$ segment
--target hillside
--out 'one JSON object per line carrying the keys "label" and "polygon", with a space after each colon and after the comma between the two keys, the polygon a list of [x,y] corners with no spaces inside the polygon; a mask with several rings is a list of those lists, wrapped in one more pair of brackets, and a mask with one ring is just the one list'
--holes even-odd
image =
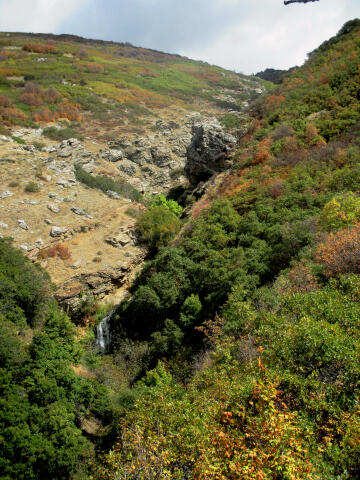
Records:
{"label": "hillside", "polygon": [[176,120],[176,116],[182,116],[193,110],[218,113],[226,107],[238,111],[256,94],[256,88],[262,90],[261,83],[254,77],[248,77],[200,62],[193,61],[187,58],[123,44],[90,40],[72,36],[35,35],[2,33],[0,37],[0,95],[7,97],[2,99],[1,116],[4,123],[34,127],[38,123],[67,119],[71,122],[79,122],[75,130],[86,136],[108,140],[115,139],[128,132],[143,133],[155,123],[154,119],[159,118]]}
{"label": "hillside", "polygon": [[[114,74],[110,67],[109,50],[122,49],[121,62],[135,64],[151,56],[151,71],[164,68],[183,72],[192,64],[210,91],[191,90],[190,98],[176,89],[172,100],[178,120],[161,117],[161,107],[146,105],[160,118],[144,120],[140,152],[133,153],[137,124],[117,127],[129,129],[128,138],[102,139],[102,132],[94,137],[35,146],[33,137],[39,129],[30,124],[8,127],[26,131],[31,141],[20,147],[7,139],[0,148],[14,148],[2,158],[7,183],[13,174],[20,187],[2,198],[2,212],[9,216],[16,205],[33,212],[33,224],[26,230],[20,224],[15,234],[15,246],[29,238],[26,255],[41,261],[58,283],[57,296],[68,307],[72,322],[59,310],[47,273],[0,238],[0,316],[3,323],[0,345],[2,402],[0,451],[4,479],[140,480],[157,479],[227,480],[354,480],[360,477],[359,422],[360,384],[360,263],[359,252],[360,222],[360,114],[359,91],[360,19],[349,21],[337,35],[312,52],[303,66],[290,71],[279,85],[256,84],[246,99],[238,97],[238,108],[221,109],[215,96],[228,94],[221,82],[231,74],[224,71],[219,84],[211,85],[212,67],[184,59],[126,45],[86,41],[85,46],[95,63],[105,62],[104,71],[92,72],[92,89]],[[182,150],[181,176],[161,190],[150,182],[148,188],[136,189],[131,177],[100,172],[121,164],[122,158],[110,161],[116,150],[158,159],[151,135],[155,120],[163,147]],[[25,89],[6,82],[27,82],[21,61],[29,67],[39,54],[22,56],[24,44],[33,43],[34,37],[4,34],[14,53],[18,80],[6,80],[3,93],[28,115],[20,122],[34,122],[35,108],[27,110],[20,98]],[[83,48],[84,40],[65,37],[35,36],[37,42],[57,49],[45,55],[53,61],[69,62],[78,76],[84,61],[75,48]],[[45,207],[57,217],[60,227],[75,223],[43,248],[31,248],[44,219],[45,195],[60,211]],[[159,77],[149,81],[132,74],[131,84],[166,99],[165,90],[160,91]],[[121,287],[115,305],[97,306],[88,291],[104,297],[116,285]],[[39,182],[40,191],[28,186],[27,199],[21,199],[29,181]],[[126,293],[125,288],[147,253],[147,258]],[[81,133],[89,127],[84,121],[70,127]],[[102,349],[95,343],[95,329],[106,344]],[[88,109],[89,125],[102,121]],[[83,265],[76,260],[89,248],[89,258]],[[43,172],[35,163],[44,156]],[[251,83],[255,80],[238,77],[237,82]],[[97,251],[106,236],[107,247]],[[259,87],[265,92],[255,99]],[[56,114],[57,106],[47,105]]]}
{"label": "hillside", "polygon": [[[0,38],[0,159],[2,173],[0,181],[1,211],[0,235],[12,237],[13,244],[46,267],[58,288],[58,298],[71,306],[78,303],[79,295],[88,291],[97,296],[108,296],[124,283],[130,270],[143,259],[146,252],[141,245],[135,245],[134,218],[146,202],[146,195],[187,187],[185,172],[187,149],[192,139],[194,125],[215,125],[215,135],[226,135],[217,121],[237,127],[247,123],[243,111],[250,100],[257,97],[266,88],[260,80],[178,56],[123,44],[84,39],[79,37],[12,33],[1,33]],[[58,255],[57,248],[65,249],[67,255]]]}

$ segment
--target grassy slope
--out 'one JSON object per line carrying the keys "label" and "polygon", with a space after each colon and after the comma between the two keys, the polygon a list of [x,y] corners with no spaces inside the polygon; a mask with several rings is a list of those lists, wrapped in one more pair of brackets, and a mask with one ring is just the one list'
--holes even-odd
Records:
{"label": "grassy slope", "polygon": [[[20,112],[2,110],[1,115],[6,123],[30,125],[45,119],[44,110],[57,114],[54,118],[63,117],[75,120],[86,118],[86,123],[92,120],[111,125],[115,121],[125,124],[146,122],[147,116],[164,114],[169,107],[176,110],[193,109],[217,110],[227,106],[225,102],[217,98],[224,88],[229,89],[240,105],[253,94],[245,91],[243,85],[257,87],[262,82],[254,77],[247,77],[201,62],[194,61],[187,58],[123,44],[87,40],[75,37],[17,34],[4,34],[0,35],[0,95],[7,97]],[[38,105],[28,105],[22,96],[29,81],[37,83],[44,91],[51,87],[55,88],[59,95],[56,99],[49,99],[42,93],[36,95]],[[71,112],[68,118],[63,107],[70,105]]]}
{"label": "grassy slope", "polygon": [[[175,246],[166,247],[147,265],[133,286],[133,297],[118,308],[118,342],[116,354],[133,366],[135,357],[140,374],[159,359],[164,360],[134,388],[130,410],[124,422],[121,440],[99,472],[99,478],[123,478],[268,479],[354,479],[360,476],[359,425],[360,382],[359,359],[360,343],[359,194],[360,190],[359,91],[360,24],[359,20],[348,23],[335,37],[311,54],[305,65],[292,73],[282,86],[253,105],[253,121],[238,153],[234,167],[216,188],[193,207],[193,218]],[[205,322],[200,331],[207,337],[207,350],[202,351],[198,326]],[[123,355],[130,341],[134,357]]]}

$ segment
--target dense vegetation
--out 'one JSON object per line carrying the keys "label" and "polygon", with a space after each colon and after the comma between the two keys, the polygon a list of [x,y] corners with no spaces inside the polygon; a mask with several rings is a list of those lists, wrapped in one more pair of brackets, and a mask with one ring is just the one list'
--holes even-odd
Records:
{"label": "dense vegetation", "polygon": [[[359,207],[360,110],[359,103],[360,80],[359,75],[360,29],[357,21],[351,21],[341,30],[337,37],[310,54],[308,62],[288,75],[281,85],[252,105],[252,122],[243,140],[233,168],[213,191],[192,207],[193,217],[173,243],[163,248],[146,265],[132,286],[130,298],[122,302],[113,318],[114,356],[130,363],[133,373],[132,405],[122,423],[122,434],[103,467],[99,467],[99,478],[290,479],[354,479],[360,476],[359,425],[360,376],[359,363],[360,220]],[[131,354],[125,354],[131,344]]]}
{"label": "dense vegetation", "polygon": [[71,367],[79,361],[81,354],[75,335],[75,328],[66,315],[60,310],[52,296],[52,288],[47,274],[28,260],[7,241],[0,238],[0,317],[1,321],[0,340],[0,389],[1,393],[0,424],[0,478],[5,480],[22,479],[66,479],[77,470],[81,473],[81,459],[92,458],[93,446],[79,428],[82,420],[95,415],[106,424],[111,421],[113,412],[105,389],[98,382],[79,378]]}
{"label": "dense vegetation", "polygon": [[[1,241],[0,315],[3,322],[1,349],[3,398],[0,441],[3,478],[76,478],[144,480],[152,479],[237,480],[348,480],[360,478],[360,199],[360,116],[359,89],[360,21],[349,21],[336,36],[312,53],[304,66],[291,72],[278,87],[252,104],[249,127],[234,158],[233,169],[222,176],[213,189],[192,206],[190,217],[175,238],[181,212],[177,204],[158,196],[139,219],[139,228],[144,239],[157,250],[133,283],[130,297],[121,302],[112,317],[112,353],[99,357],[89,346],[82,353],[69,319],[54,305],[46,274],[26,261],[5,241]],[[92,445],[80,430],[82,419],[94,416],[113,427],[106,440],[92,439]],[[76,376],[72,367],[80,360],[80,353],[90,372],[104,379],[104,383]],[[107,179],[95,178],[107,189]]]}

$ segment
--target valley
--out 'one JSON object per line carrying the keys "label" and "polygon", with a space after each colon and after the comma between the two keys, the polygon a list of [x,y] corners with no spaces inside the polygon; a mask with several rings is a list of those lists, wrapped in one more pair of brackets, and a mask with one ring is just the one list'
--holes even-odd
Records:
{"label": "valley", "polygon": [[276,83],[246,76],[183,57],[132,46],[68,36],[4,33],[0,34],[0,322],[0,424],[1,480],[42,480],[354,480],[359,477],[360,319],[360,116],[359,91],[360,19],[353,19],[310,54],[304,65],[287,71],[265,70],[260,75],[276,79]]}

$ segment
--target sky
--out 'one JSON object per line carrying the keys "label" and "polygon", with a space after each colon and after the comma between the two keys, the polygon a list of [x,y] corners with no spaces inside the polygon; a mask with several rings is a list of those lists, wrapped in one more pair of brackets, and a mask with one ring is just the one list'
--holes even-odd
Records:
{"label": "sky", "polygon": [[304,63],[307,54],[336,33],[346,21],[360,16],[360,0],[322,0],[313,3],[284,5],[282,0],[0,0],[0,31],[42,32],[47,33],[68,33],[96,39],[130,42],[135,45],[183,55],[247,74],[255,73],[266,68],[287,68]]}

